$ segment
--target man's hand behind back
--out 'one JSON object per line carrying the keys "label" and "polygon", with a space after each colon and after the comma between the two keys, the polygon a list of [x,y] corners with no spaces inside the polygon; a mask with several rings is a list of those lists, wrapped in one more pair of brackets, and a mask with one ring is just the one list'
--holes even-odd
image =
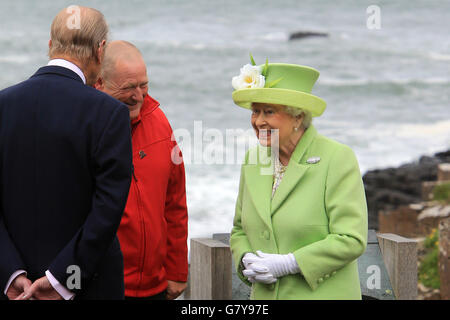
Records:
{"label": "man's hand behind back", "polygon": [[30,288],[32,284],[30,280],[24,275],[23,274],[18,276],[12,281],[7,291],[7,296],[9,300],[22,300],[24,296],[23,295],[24,292]]}
{"label": "man's hand behind back", "polygon": [[50,300],[63,300],[62,296],[56,291],[50,283],[46,276],[43,277],[38,279],[24,292],[25,296],[25,299]]}

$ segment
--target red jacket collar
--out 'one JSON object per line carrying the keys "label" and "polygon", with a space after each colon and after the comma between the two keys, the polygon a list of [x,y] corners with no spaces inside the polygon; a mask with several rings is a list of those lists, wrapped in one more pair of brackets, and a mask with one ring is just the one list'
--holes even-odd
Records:
{"label": "red jacket collar", "polygon": [[144,101],[139,114],[137,118],[133,119],[131,122],[132,126],[140,122],[142,118],[149,114],[151,114],[155,109],[159,107],[160,103],[149,95],[147,94],[144,99]]}

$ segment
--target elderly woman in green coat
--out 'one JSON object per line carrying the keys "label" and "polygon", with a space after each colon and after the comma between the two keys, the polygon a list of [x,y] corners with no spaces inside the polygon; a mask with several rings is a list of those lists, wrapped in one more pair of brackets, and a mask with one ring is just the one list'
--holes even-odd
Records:
{"label": "elderly woman in green coat", "polygon": [[241,107],[252,109],[251,122],[259,142],[259,146],[247,152],[241,171],[239,191],[231,235],[230,244],[239,277],[251,287],[251,299],[361,299],[357,259],[365,250],[367,242],[367,208],[363,184],[357,160],[352,150],[347,146],[319,134],[311,123],[311,119],[322,114],[326,106],[323,100],[311,94],[311,90],[319,75],[317,70],[306,66],[265,62],[264,66],[246,65],[241,69],[241,74],[232,80],[234,102]]}

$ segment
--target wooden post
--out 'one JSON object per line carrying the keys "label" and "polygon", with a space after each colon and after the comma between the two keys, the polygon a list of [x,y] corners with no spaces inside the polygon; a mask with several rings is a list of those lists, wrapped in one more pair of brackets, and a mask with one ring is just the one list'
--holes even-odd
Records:
{"label": "wooden post", "polygon": [[228,245],[220,241],[214,239],[198,238],[191,239],[190,250],[190,278],[189,299],[196,300],[230,300],[232,297],[232,276],[231,253]]}
{"label": "wooden post", "polygon": [[393,234],[378,234],[377,236],[379,241],[380,249],[395,293],[396,299],[403,300],[413,300],[417,298],[417,242],[414,240],[406,238]]}

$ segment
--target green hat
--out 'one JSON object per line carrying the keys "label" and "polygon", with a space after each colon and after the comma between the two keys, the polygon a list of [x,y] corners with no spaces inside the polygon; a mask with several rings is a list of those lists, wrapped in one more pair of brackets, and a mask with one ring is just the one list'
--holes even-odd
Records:
{"label": "green hat", "polygon": [[[321,116],[326,107],[326,102],[320,98],[311,94],[312,87],[318,78],[320,73],[314,68],[299,65],[279,63],[271,63],[266,65],[256,66],[245,65],[241,70],[241,76],[233,78],[233,86],[236,90],[231,94],[236,105],[250,109],[253,102],[276,104],[299,108],[310,111],[313,117]],[[252,82],[251,75],[249,76],[247,72],[253,68],[253,78],[257,80]],[[266,75],[255,75],[255,69]]]}

